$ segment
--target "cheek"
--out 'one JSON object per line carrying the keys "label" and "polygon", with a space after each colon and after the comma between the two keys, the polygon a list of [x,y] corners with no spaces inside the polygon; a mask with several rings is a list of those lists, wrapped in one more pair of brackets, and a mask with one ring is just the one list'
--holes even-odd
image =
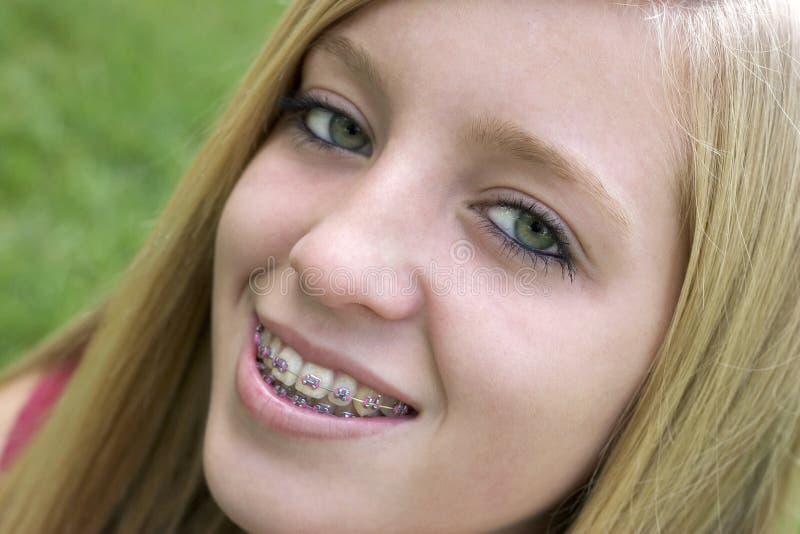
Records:
{"label": "cheek", "polygon": [[234,187],[223,209],[217,231],[215,249],[215,270],[222,278],[247,277],[254,271],[268,266],[270,262],[286,255],[300,235],[305,224],[304,218],[307,210],[301,209],[307,196],[296,184],[303,182],[302,175],[296,165],[280,157],[279,151],[274,146],[266,145],[251,161]]}
{"label": "cheek", "polygon": [[[619,312],[608,304],[591,306],[574,293],[556,291],[548,297],[518,298],[483,297],[466,300],[453,297],[443,309],[459,320],[441,321],[450,326],[448,334],[431,335],[442,344],[435,348],[447,399],[448,440],[441,442],[442,450],[456,447],[464,452],[463,467],[477,476],[489,477],[505,485],[503,495],[515,492],[522,497],[547,489],[542,495],[559,495],[583,481],[595,464],[599,451],[608,438],[615,422],[643,376],[651,356],[648,346],[631,344],[625,322],[613,319]],[[538,489],[531,490],[530,480],[537,480]]]}
{"label": "cheek", "polygon": [[259,253],[258,242],[260,238],[257,231],[258,222],[254,217],[253,203],[248,194],[248,185],[242,177],[235,187],[228,199],[221,215],[216,234],[214,257],[214,297],[217,302],[234,302],[241,296],[249,281],[250,274],[265,266],[265,258]]}

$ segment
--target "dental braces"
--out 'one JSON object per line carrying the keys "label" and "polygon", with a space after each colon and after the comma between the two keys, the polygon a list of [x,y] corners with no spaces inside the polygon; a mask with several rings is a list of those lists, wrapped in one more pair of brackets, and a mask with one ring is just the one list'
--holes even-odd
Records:
{"label": "dental braces", "polygon": [[[409,413],[409,407],[401,401],[395,401],[392,406],[381,405],[383,394],[369,395],[362,399],[355,397],[347,387],[328,388],[321,383],[321,378],[307,372],[302,377],[298,374],[288,370],[288,362],[279,356],[283,346],[282,340],[278,339],[279,347],[273,356],[273,350],[270,345],[273,333],[269,332],[270,338],[265,344],[263,340],[264,325],[258,323],[253,340],[256,346],[256,356],[260,371],[266,371],[267,361],[281,373],[287,373],[295,376],[297,381],[314,389],[322,389],[334,394],[336,398],[344,402],[356,401],[362,404],[367,409],[389,409],[394,416],[403,416]],[[318,401],[317,408],[320,413],[331,413],[329,404],[319,403],[322,399],[312,399]],[[307,399],[298,393],[295,397],[294,403],[301,407],[307,403]],[[284,397],[288,390],[282,385],[278,385],[275,390]],[[354,417],[355,415],[349,412],[343,412],[343,417]],[[270,385],[274,384],[275,378],[269,375]],[[327,410],[321,409],[320,406],[327,406]],[[280,387],[283,391],[278,390]]]}

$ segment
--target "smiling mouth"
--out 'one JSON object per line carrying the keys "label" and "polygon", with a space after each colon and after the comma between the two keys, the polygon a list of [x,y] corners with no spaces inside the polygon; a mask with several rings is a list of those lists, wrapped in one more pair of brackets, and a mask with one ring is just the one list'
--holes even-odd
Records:
{"label": "smiling mouth", "polygon": [[413,417],[418,413],[414,408],[401,401],[379,393],[370,387],[359,384],[347,374],[331,370],[305,360],[292,348],[258,322],[253,339],[256,350],[256,364],[265,383],[272,387],[277,395],[293,403],[298,409],[311,410],[321,414],[344,418],[395,417]]}

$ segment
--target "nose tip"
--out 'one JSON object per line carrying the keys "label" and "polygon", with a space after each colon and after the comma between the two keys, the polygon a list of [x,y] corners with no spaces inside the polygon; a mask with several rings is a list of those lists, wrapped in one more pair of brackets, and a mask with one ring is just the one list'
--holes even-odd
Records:
{"label": "nose tip", "polygon": [[398,259],[392,259],[386,247],[375,247],[356,241],[357,236],[348,235],[341,229],[331,233],[323,221],[295,243],[289,254],[289,264],[297,272],[299,291],[327,307],[340,310],[369,311],[387,320],[402,320],[415,314],[422,305],[422,297],[418,287],[415,270]]}
{"label": "nose tip", "polygon": [[415,314],[422,305],[422,296],[417,285],[419,271],[400,260],[398,250],[391,254],[387,248],[363,243],[363,237],[350,234],[341,228],[332,232],[323,222],[297,241],[290,251],[289,262],[297,274],[299,287],[303,293],[328,307],[341,310],[367,310],[387,320],[402,320]]}

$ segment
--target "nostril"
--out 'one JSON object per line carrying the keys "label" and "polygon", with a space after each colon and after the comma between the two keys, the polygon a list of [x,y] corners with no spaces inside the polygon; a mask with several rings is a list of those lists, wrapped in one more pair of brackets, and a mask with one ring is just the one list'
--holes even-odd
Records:
{"label": "nostril", "polygon": [[415,314],[422,304],[423,293],[415,287],[415,269],[410,266],[411,249],[389,247],[384,243],[372,242],[377,246],[361,246],[360,236],[343,227],[346,223],[352,227],[355,223],[351,220],[330,216],[308,229],[292,246],[287,261],[297,275],[297,288],[305,295],[312,297],[328,308],[360,314],[367,310],[371,316],[377,315],[386,320],[401,320]]}

